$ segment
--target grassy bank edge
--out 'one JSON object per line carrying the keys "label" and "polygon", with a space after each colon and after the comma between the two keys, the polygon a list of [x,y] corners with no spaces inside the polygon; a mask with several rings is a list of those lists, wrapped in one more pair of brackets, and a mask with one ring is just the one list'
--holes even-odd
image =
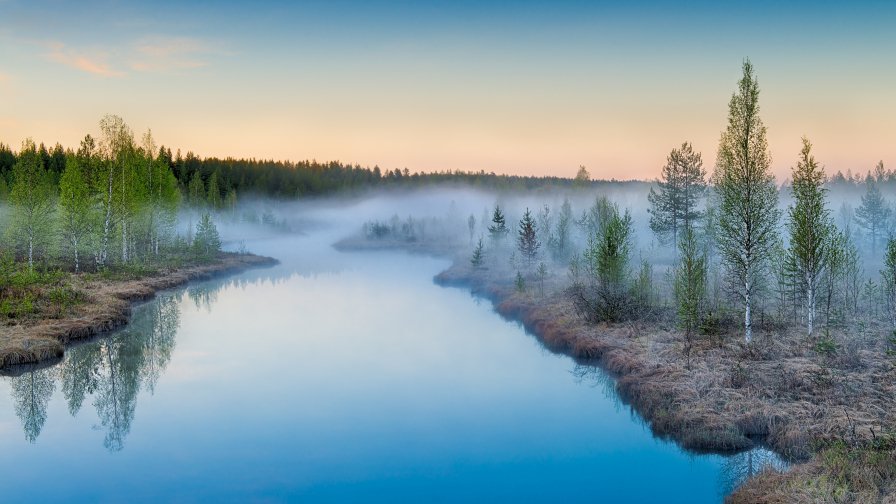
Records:
{"label": "grassy bank edge", "polygon": [[82,309],[80,317],[38,321],[31,323],[0,328],[0,371],[14,367],[40,365],[62,359],[66,346],[75,342],[97,336],[126,324],[130,315],[131,303],[152,298],[158,291],[177,287],[192,281],[210,279],[217,276],[233,274],[255,267],[272,266],[278,263],[276,259],[251,254],[221,253],[217,263],[159,271],[157,276],[149,276],[135,280],[95,280],[82,283],[83,276],[71,274],[72,281],[80,283],[90,299]]}

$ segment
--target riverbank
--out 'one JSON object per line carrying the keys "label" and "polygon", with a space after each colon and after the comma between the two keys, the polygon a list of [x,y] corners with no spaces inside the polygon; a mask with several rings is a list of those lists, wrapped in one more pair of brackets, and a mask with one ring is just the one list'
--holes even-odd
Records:
{"label": "riverbank", "polygon": [[0,370],[11,366],[34,365],[61,358],[67,344],[99,335],[127,323],[132,302],[145,300],[154,296],[157,291],[176,287],[195,280],[205,280],[216,276],[234,273],[255,267],[275,265],[278,261],[267,257],[223,252],[205,263],[178,268],[167,267],[156,270],[114,275],[59,273],[43,284],[21,288],[23,304],[27,304],[27,310],[19,310],[28,315],[8,319],[5,326],[0,326]]}
{"label": "riverbank", "polygon": [[601,367],[614,376],[620,397],[642,417],[657,436],[674,440],[693,451],[737,451],[761,443],[796,464],[794,470],[782,472],[772,467],[755,468],[755,476],[727,499],[731,502],[896,502],[896,453],[892,438],[885,433],[896,431],[896,416],[892,407],[896,392],[896,369],[884,338],[886,327],[869,327],[868,334],[856,335],[847,330],[829,331],[836,344],[834,352],[819,353],[818,338],[807,338],[800,328],[763,324],[751,345],[743,343],[741,331],[723,328],[714,338],[700,337],[688,357],[684,351],[686,341],[671,319],[592,325],[577,316],[568,289],[565,271],[552,271],[542,287],[534,275],[526,275],[526,292],[519,292],[508,268],[473,269],[465,258],[456,258],[454,265],[434,278],[439,285],[464,287],[491,300],[500,315],[521,322],[549,348]]}

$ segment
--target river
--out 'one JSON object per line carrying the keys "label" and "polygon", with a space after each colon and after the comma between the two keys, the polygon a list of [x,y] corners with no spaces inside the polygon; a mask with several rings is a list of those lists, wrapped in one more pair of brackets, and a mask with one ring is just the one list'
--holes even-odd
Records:
{"label": "river", "polygon": [[612,381],[595,368],[577,366],[571,358],[549,352],[519,325],[498,316],[489,303],[462,289],[438,287],[431,279],[449,264],[444,260],[395,252],[339,253],[330,248],[332,235],[313,240],[313,235],[250,242],[252,252],[278,257],[280,265],[171,290],[135,307],[131,325],[107,337],[68,350],[63,363],[0,380],[0,474],[5,502],[412,502],[719,502],[735,482],[769,455],[761,451],[728,457],[685,453],[673,443],[657,439],[613,392]]}

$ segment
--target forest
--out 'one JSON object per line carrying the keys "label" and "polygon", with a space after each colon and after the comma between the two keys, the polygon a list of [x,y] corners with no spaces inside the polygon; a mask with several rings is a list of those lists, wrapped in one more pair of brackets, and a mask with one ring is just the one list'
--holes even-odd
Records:
{"label": "forest", "polygon": [[[495,302],[497,312],[526,324],[548,347],[597,364],[618,376],[616,388],[659,435],[671,437],[693,450],[742,450],[761,442],[790,462],[805,462],[788,471],[770,464],[728,498],[732,502],[769,502],[819,499],[824,502],[876,502],[890,491],[896,479],[896,422],[891,415],[896,368],[896,220],[893,209],[894,173],[881,162],[862,175],[838,172],[830,177],[814,155],[811,140],[803,137],[801,150],[792,154],[791,176],[779,184],[772,173],[765,126],[759,115],[759,86],[749,60],[729,104],[728,126],[722,131],[712,175],[707,174],[702,155],[687,142],[671,151],[656,183],[641,196],[617,190],[599,191],[589,199],[572,191],[518,199],[499,196],[492,206],[463,218],[453,205],[444,216],[413,216],[367,221],[359,235],[360,243],[389,244],[414,250],[453,250],[456,264],[435,278],[440,284],[465,286]],[[648,209],[643,223],[634,217],[640,206]],[[360,246],[349,239],[343,246]]]}
{"label": "forest", "polygon": [[[419,172],[411,173],[408,168],[384,170],[332,161],[322,163],[315,160],[295,162],[270,160],[201,158],[188,151],[184,157],[179,149],[173,155],[171,149],[152,144],[151,155],[145,153],[148,146],[138,145],[144,149],[144,156],[152,157],[154,163],[165,167],[173,176],[181,193],[193,201],[208,200],[209,204],[218,209],[231,203],[236,194],[290,200],[295,198],[351,194],[374,188],[419,188],[432,186],[470,188],[501,191],[545,190],[578,187],[592,188],[617,181],[587,180],[552,176],[530,177],[458,170],[427,173]],[[76,151],[56,143],[51,149],[43,143],[33,146],[38,158],[48,172],[53,184],[58,185],[70,159],[80,159],[97,154],[106,155],[94,150],[101,146],[97,139],[87,135]],[[14,151],[10,144],[0,143],[0,196],[7,194],[15,182],[14,166],[22,153],[29,151],[31,142],[27,141],[19,151]]]}

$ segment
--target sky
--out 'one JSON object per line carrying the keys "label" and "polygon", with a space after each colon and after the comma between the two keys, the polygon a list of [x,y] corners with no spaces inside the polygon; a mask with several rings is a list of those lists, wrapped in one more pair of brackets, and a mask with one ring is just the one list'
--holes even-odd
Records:
{"label": "sky", "polygon": [[104,114],[120,115],[139,137],[150,127],[158,144],[203,156],[301,160],[314,159],[426,172],[458,169],[524,175],[573,177],[581,164],[596,178],[652,179],[658,176],[670,150],[689,140],[710,172],[744,58],[753,62],[761,91],[760,104],[776,175],[783,181],[798,158],[803,135],[813,142],[816,159],[830,171],[867,172],[880,160],[896,169],[896,2],[862,2],[490,2],[486,1],[170,2],[0,0],[0,140],[17,150],[25,138],[75,148],[85,134],[97,135]]}

